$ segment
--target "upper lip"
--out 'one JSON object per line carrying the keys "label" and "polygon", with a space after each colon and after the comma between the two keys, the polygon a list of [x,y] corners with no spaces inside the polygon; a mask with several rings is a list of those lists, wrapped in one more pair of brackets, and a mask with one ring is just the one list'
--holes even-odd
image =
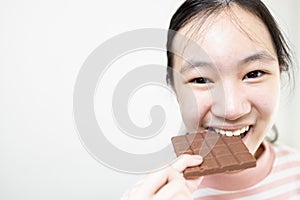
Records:
{"label": "upper lip", "polygon": [[241,125],[233,125],[235,126],[231,125],[230,126],[228,125],[220,125],[222,126],[215,125],[211,126],[207,126],[206,129],[218,129],[228,131],[233,131],[241,129],[248,126],[249,126],[250,128],[251,124],[245,124]]}

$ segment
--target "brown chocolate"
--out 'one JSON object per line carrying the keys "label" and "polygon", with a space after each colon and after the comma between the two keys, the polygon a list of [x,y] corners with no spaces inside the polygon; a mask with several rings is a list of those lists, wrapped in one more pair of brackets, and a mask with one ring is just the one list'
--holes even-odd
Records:
{"label": "brown chocolate", "polygon": [[212,131],[202,131],[204,132],[173,137],[172,141],[176,155],[178,156],[183,154],[200,155],[205,159],[200,166],[192,167],[188,167],[183,173],[185,178],[190,179],[196,178],[202,176],[225,172],[238,170],[250,168],[256,166],[256,160],[246,147],[242,140],[240,136],[235,136],[229,137],[224,135],[220,135]]}

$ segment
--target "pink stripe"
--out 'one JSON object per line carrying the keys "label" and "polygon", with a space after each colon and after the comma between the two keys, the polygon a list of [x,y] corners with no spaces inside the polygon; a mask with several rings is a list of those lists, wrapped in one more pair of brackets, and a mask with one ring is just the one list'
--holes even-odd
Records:
{"label": "pink stripe", "polygon": [[[252,189],[246,191],[238,192],[231,194],[224,194],[209,196],[205,197],[201,197],[197,200],[201,200],[220,199],[228,199],[244,197],[246,196],[258,194],[266,191],[283,185],[284,184],[290,183],[297,180],[300,180],[300,174],[294,174],[296,175],[292,175],[283,179],[281,179],[265,185]],[[298,191],[300,188],[296,190],[294,191]]]}
{"label": "pink stripe", "polygon": [[283,150],[278,151],[280,152],[275,152],[277,158],[278,158],[288,155],[292,155],[293,153],[292,152],[285,149]]}

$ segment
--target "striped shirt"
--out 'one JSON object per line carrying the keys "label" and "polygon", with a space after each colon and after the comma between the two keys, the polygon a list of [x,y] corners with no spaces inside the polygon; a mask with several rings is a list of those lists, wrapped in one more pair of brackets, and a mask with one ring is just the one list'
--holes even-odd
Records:
{"label": "striped shirt", "polygon": [[222,174],[209,176],[205,177],[198,189],[194,192],[193,196],[195,200],[228,199],[250,200],[255,199],[259,200],[262,199],[274,199],[278,200],[282,199],[286,200],[291,199],[300,199],[300,153],[293,150],[286,146],[264,142],[265,151],[263,153],[257,161],[257,167],[245,170],[240,172],[229,174]]}

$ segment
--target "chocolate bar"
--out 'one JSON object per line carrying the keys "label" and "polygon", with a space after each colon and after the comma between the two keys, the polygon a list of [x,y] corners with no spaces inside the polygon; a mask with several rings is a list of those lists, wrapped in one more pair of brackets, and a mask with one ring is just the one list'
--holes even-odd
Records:
{"label": "chocolate bar", "polygon": [[202,131],[202,132],[193,134],[189,134],[180,136],[176,136],[171,139],[173,144],[174,149],[177,156],[184,154],[201,155],[204,159],[200,166],[190,167],[186,168],[183,173],[185,178],[190,179],[196,178],[202,176],[225,172],[238,170],[250,168],[256,166],[256,160],[253,156],[249,151],[243,142],[240,136],[234,136],[230,137],[223,135],[218,134],[213,131]]}

